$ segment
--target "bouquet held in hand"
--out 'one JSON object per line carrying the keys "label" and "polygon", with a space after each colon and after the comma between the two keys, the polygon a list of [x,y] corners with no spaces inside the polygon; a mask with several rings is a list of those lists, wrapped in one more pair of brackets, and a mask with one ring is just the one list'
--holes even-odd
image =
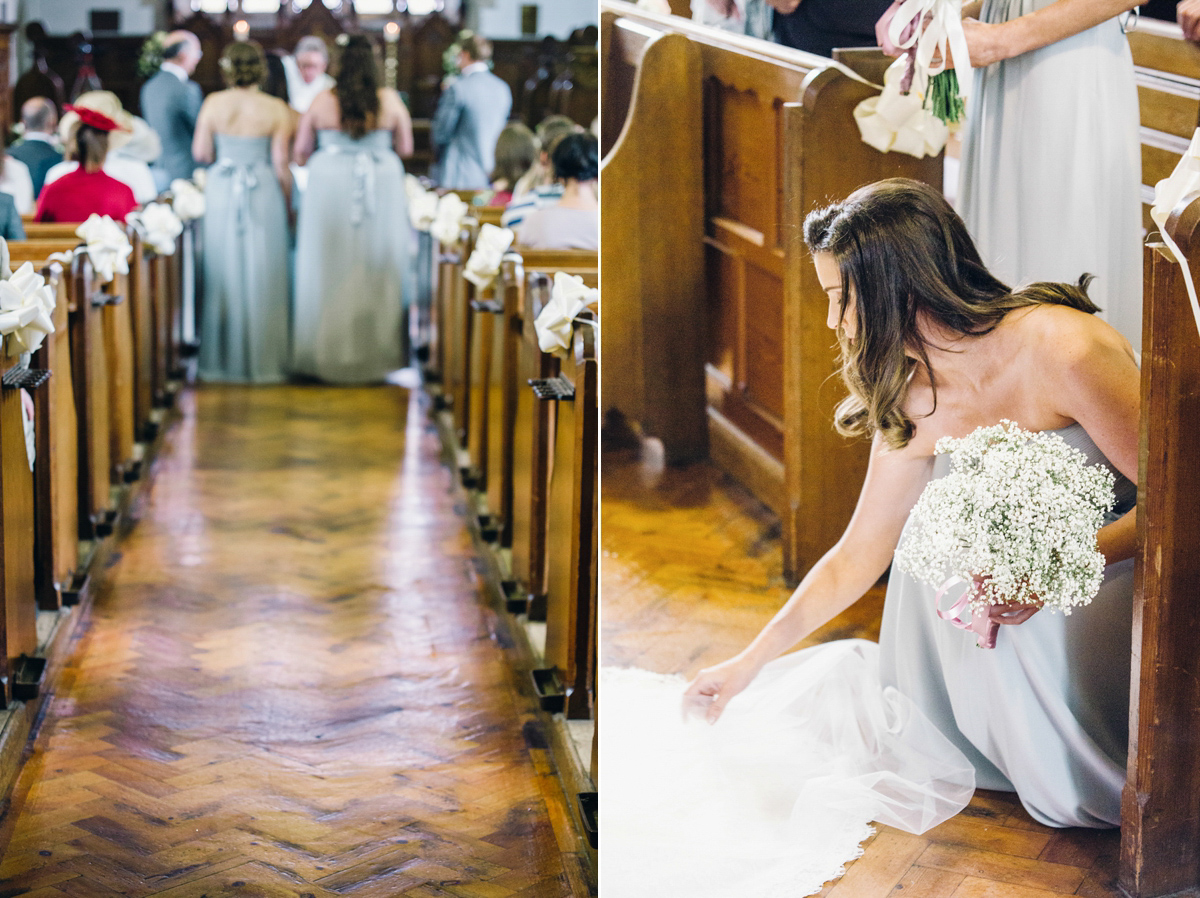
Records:
{"label": "bouquet held in hand", "polygon": [[970,79],[959,82],[953,64],[969,66],[969,53],[962,25],[962,0],[897,0],[877,25],[877,37],[884,50],[894,55],[905,52],[908,59],[907,71],[901,85],[901,93],[907,93],[919,72],[921,83],[928,77],[928,88],[924,102],[934,116],[952,127],[963,119]]}
{"label": "bouquet held in hand", "polygon": [[[951,609],[938,615],[978,634],[981,647],[993,647],[998,626],[988,618],[994,605],[1027,605],[1070,613],[1073,607],[1087,604],[1096,596],[1104,576],[1105,559],[1097,548],[1097,532],[1114,504],[1114,476],[1106,467],[1086,464],[1086,456],[1053,433],[1030,433],[1007,419],[996,426],[982,427],[962,439],[941,438],[934,451],[952,456],[950,473],[929,483],[919,499],[894,559],[901,569],[938,589],[939,597],[954,584],[968,583],[965,593]],[[969,607],[968,621],[958,616]]]}

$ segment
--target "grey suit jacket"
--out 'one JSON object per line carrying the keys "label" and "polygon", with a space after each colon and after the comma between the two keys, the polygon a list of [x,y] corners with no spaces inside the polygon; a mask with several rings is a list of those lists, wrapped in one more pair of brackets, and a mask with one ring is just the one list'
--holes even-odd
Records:
{"label": "grey suit jacket", "polygon": [[161,139],[163,152],[152,168],[159,188],[164,189],[174,178],[191,178],[195,167],[192,155],[192,142],[196,122],[203,97],[200,87],[193,81],[182,82],[172,73],[160,70],[141,87],[140,98],[142,116]]}
{"label": "grey suit jacket", "polygon": [[12,197],[6,193],[0,193],[0,236],[7,240],[25,240],[25,234],[22,221]]}
{"label": "grey suit jacket", "polygon": [[432,140],[437,160],[436,179],[441,186],[456,189],[480,189],[489,187],[496,142],[508,119],[512,104],[511,90],[505,82],[490,72],[478,71],[459,78],[442,93],[432,124]]}

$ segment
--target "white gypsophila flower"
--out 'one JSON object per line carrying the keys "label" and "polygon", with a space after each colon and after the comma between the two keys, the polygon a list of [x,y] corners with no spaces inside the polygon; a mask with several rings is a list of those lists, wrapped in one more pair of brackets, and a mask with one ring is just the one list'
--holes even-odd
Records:
{"label": "white gypsophila flower", "polygon": [[84,240],[94,270],[100,283],[111,282],[117,273],[128,274],[128,259],[132,249],[124,229],[108,216],[101,216],[94,213],[76,229],[76,234]]}
{"label": "white gypsophila flower", "polygon": [[34,352],[40,347],[46,335],[54,332],[53,313],[56,306],[56,297],[53,289],[39,273],[35,272],[31,263],[26,262],[10,277],[0,282],[0,335],[11,336],[20,352]]}
{"label": "white gypsophila flower", "polygon": [[489,223],[482,225],[472,253],[466,264],[463,274],[464,278],[472,282],[481,290],[487,289],[498,275],[504,254],[512,244],[515,234],[511,229],[498,227]]}
{"label": "white gypsophila flower", "polygon": [[[200,218],[206,213],[206,201],[204,193],[191,181],[176,178],[170,185],[172,196],[171,204],[176,215],[183,221],[188,221]],[[199,169],[194,177],[198,177],[204,170]]]}
{"label": "white gypsophila flower", "polygon": [[145,241],[158,255],[173,255],[176,249],[176,241],[183,230],[183,223],[169,205],[164,203],[150,203],[141,210],[129,214],[126,219],[135,226]]}
{"label": "white gypsophila flower", "polygon": [[969,582],[981,577],[983,587],[970,603],[973,611],[1004,603],[1032,604],[1069,613],[1073,607],[1089,603],[1095,596],[1104,577],[1105,558],[1097,549],[1096,534],[1114,504],[1114,475],[1104,466],[1087,464],[1086,456],[1053,433],[1032,433],[1005,419],[999,425],[980,428],[962,439],[941,438],[934,451],[951,454],[951,472],[927,485],[916,505],[895,559],[901,569],[937,588],[956,578]]}
{"label": "white gypsophila flower", "polygon": [[469,206],[457,194],[447,193],[439,199],[434,219],[429,228],[430,233],[444,246],[455,246],[459,241],[463,220],[469,212]]}

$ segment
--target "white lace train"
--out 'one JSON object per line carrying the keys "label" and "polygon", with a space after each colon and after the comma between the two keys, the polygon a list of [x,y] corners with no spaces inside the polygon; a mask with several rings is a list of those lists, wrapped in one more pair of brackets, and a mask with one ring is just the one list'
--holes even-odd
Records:
{"label": "white lace train", "polygon": [[967,804],[974,790],[973,765],[903,695],[879,682],[877,644],[863,640],[842,640],[788,655],[768,665],[713,726],[681,714],[684,680],[639,670],[607,668],[601,674],[601,893],[609,898],[730,898],[749,894],[761,898],[798,898],[815,892],[860,853],[872,820],[919,834],[955,814]]}

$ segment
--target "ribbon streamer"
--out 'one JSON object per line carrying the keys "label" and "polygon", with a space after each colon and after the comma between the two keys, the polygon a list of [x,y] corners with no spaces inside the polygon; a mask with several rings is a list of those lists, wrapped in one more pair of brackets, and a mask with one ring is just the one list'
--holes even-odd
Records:
{"label": "ribbon streamer", "polygon": [[542,352],[566,358],[570,350],[574,321],[586,307],[599,304],[599,291],[586,286],[580,277],[566,274],[560,271],[555,273],[550,301],[545,305],[535,320],[535,329]]}
{"label": "ribbon streamer", "polygon": [[[969,65],[970,56],[962,26],[961,0],[902,0],[888,26],[887,35],[891,43],[899,50],[913,50],[916,66],[928,76],[940,73],[948,67],[952,55],[960,67]],[[972,78],[960,79],[959,94],[964,100],[968,97]],[[932,62],[936,54],[941,57],[937,63]]]}
{"label": "ribbon streamer", "polygon": [[1190,264],[1167,230],[1166,224],[1173,209],[1188,195],[1200,190],[1200,128],[1196,128],[1188,149],[1180,159],[1171,175],[1156,184],[1154,201],[1150,215],[1159,228],[1160,234],[1168,249],[1180,266],[1198,331],[1200,334],[1200,305],[1190,269]]}

